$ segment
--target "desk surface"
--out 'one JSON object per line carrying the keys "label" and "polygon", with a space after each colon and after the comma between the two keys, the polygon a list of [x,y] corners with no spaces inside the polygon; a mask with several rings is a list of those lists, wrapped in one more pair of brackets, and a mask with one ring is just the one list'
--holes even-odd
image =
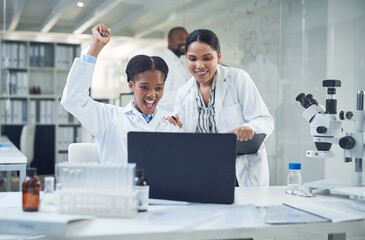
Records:
{"label": "desk surface", "polygon": [[23,153],[19,151],[13,143],[5,136],[0,136],[0,164],[23,164],[27,163],[27,159],[23,154]]}
{"label": "desk surface", "polygon": [[[185,205],[150,205],[147,212],[140,213],[135,217],[130,219],[122,218],[96,218],[69,223],[64,237],[51,238],[53,239],[160,239],[239,239],[243,238],[266,239],[327,239],[328,233],[346,233],[347,237],[354,236],[358,239],[365,235],[365,221],[354,221],[335,223],[331,222],[315,223],[270,225],[265,223],[252,204],[259,206],[267,206],[282,205],[282,203],[327,202],[343,201],[344,199],[327,196],[318,196],[314,198],[305,198],[284,194],[285,187],[249,187],[236,189],[236,195],[235,204],[231,205],[207,204]],[[20,236],[0,234],[0,239],[18,239]],[[0,215],[5,206],[1,200],[7,193],[0,193]],[[19,203],[18,212],[20,207],[20,193],[9,193],[18,195]],[[42,212],[32,214],[42,214]]]}

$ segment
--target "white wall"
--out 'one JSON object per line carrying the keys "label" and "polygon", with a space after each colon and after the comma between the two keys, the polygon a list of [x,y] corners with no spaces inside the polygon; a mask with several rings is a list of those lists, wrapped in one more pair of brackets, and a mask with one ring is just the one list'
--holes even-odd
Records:
{"label": "white wall", "polygon": [[324,88],[322,88],[322,80],[326,79],[326,70],[327,52],[326,48],[327,36],[327,1],[282,1],[281,24],[280,76],[281,90],[283,102],[279,107],[278,114],[278,143],[279,149],[277,157],[277,175],[276,184],[286,184],[286,177],[289,162],[298,162],[302,163],[302,168],[303,182],[318,180],[323,178],[323,173],[325,165],[323,159],[312,159],[306,158],[306,150],[314,150],[315,148],[309,129],[309,125],[302,116],[304,109],[295,99],[299,93],[304,92],[305,94],[312,93],[320,104],[324,104],[326,93]]}
{"label": "white wall", "polygon": [[[364,44],[365,30],[365,1],[357,0],[350,1],[332,0],[328,2],[328,43],[327,47],[328,51],[327,74],[330,77],[336,77],[342,80],[342,87],[337,91],[339,110],[356,110],[356,94],[359,89],[365,89],[365,68],[364,64],[365,60],[365,48]],[[341,149],[337,147],[336,152],[337,155],[334,161],[326,160],[325,178],[333,179],[337,179],[350,182],[354,171],[354,163],[343,163],[341,156],[343,154]],[[344,123],[345,131],[353,131],[353,122],[347,121]]]}

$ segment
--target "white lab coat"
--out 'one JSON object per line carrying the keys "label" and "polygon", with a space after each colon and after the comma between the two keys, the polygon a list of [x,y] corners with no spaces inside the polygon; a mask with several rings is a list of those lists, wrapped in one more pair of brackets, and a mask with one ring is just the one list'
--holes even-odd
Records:
{"label": "white lab coat", "polygon": [[[127,163],[127,133],[130,131],[152,131],[175,132],[180,132],[179,127],[174,126],[163,119],[157,110],[155,115],[151,121],[147,123],[139,111],[135,109],[132,102],[125,107],[121,107],[97,102],[89,97],[89,89],[91,85],[95,64],[85,62],[78,58],[76,58],[68,76],[67,82],[62,97],[61,103],[65,109],[77,118],[86,129],[87,129],[95,136],[100,159],[102,163],[108,162]],[[143,150],[143,145],[140,149]],[[148,152],[145,156],[148,157]]]}
{"label": "white lab coat", "polygon": [[[257,133],[262,133],[271,134],[274,128],[274,124],[273,119],[269,113],[267,108],[256,87],[249,75],[244,70],[218,65],[217,70],[215,104],[215,119],[219,133],[224,133],[240,126],[246,126],[251,128]],[[260,148],[257,154],[246,155],[238,156],[236,160],[236,174],[237,180],[240,186],[262,186],[269,185],[269,174],[266,150],[264,144]],[[195,78],[193,76],[187,83],[180,88],[177,94],[174,112],[179,114],[180,120],[183,124],[183,130],[186,132],[195,132],[198,121],[198,112],[196,99],[199,99],[197,86]]]}
{"label": "white lab coat", "polygon": [[164,53],[161,56],[167,64],[169,69],[168,75],[165,83],[164,90],[164,94],[158,105],[160,112],[163,116],[172,115],[175,102],[175,98],[178,90],[181,86],[187,82],[189,78],[186,70],[181,59],[176,56],[170,49],[165,49]]}

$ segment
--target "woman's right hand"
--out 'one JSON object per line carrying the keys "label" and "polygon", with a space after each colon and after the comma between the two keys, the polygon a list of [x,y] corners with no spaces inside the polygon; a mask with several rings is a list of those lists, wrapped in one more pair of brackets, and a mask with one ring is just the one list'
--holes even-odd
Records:
{"label": "woman's right hand", "polygon": [[89,55],[93,55],[91,56],[97,57],[100,52],[105,45],[110,41],[111,35],[111,31],[106,25],[102,24],[99,24],[92,28],[93,41],[87,53]]}
{"label": "woman's right hand", "polygon": [[256,132],[252,129],[246,126],[240,126],[231,131],[226,132],[228,133],[232,133],[236,134],[237,138],[237,140],[242,141],[246,141],[252,139],[255,133]]}
{"label": "woman's right hand", "polygon": [[111,37],[111,31],[106,25],[102,24],[99,24],[92,28],[93,41],[99,42],[100,43],[104,46],[108,43]]}

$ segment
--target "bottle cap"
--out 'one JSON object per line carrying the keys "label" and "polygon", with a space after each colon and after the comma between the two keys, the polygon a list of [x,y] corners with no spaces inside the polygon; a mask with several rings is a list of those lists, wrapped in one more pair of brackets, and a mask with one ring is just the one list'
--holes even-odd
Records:
{"label": "bottle cap", "polygon": [[301,163],[289,163],[289,169],[292,170],[301,170]]}
{"label": "bottle cap", "polygon": [[35,168],[27,168],[27,175],[31,176],[35,176],[33,175],[37,174],[37,169]]}
{"label": "bottle cap", "polygon": [[138,177],[142,177],[144,174],[144,170],[142,169],[136,169],[135,171],[135,175]]}

